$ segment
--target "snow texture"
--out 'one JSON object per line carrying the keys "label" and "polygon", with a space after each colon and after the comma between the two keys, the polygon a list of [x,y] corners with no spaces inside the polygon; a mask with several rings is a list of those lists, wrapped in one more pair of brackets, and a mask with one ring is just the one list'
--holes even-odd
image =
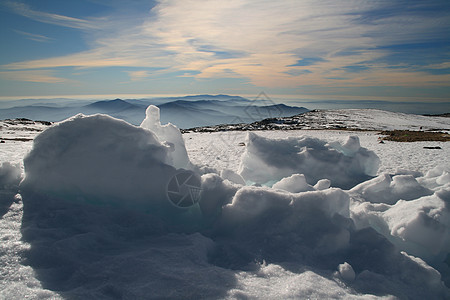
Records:
{"label": "snow texture", "polygon": [[375,109],[338,109],[334,110],[320,110],[307,113],[298,116],[299,121],[312,128],[331,128],[339,126],[352,129],[387,130],[446,130],[450,130],[450,120],[445,117],[433,117],[416,114],[407,114]]}
{"label": "snow texture", "polygon": [[[450,282],[447,255],[450,251],[450,214],[447,209],[450,198],[449,168],[444,165],[424,173],[402,170],[396,173],[377,173],[379,158],[371,151],[361,147],[358,137],[352,136],[342,143],[307,137],[275,139],[249,134],[242,159],[240,176],[233,168],[212,168],[191,165],[182,137],[174,126],[159,124],[158,111],[150,106],[141,128],[104,115],[84,116],[80,115],[51,127],[36,137],[31,151],[24,159],[25,176],[18,190],[20,167],[5,163],[0,167],[3,208],[0,220],[2,239],[0,249],[0,296],[6,298],[67,299],[84,298],[116,299],[205,298],[237,299],[241,298],[402,299],[444,299],[450,297],[448,286]],[[177,209],[167,199],[168,182],[187,167],[201,178],[201,199],[188,209]]]}

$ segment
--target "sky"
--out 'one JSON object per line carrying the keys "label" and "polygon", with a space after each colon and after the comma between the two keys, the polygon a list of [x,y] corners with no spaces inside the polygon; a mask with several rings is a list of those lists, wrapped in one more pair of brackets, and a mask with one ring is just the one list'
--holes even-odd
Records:
{"label": "sky", "polygon": [[0,99],[71,95],[164,95],[227,94],[249,96],[264,92],[269,95],[303,99],[415,101],[450,102],[450,1],[426,0],[387,0],[295,0],[277,1],[255,0],[204,1],[190,0],[127,0],[0,0]]}

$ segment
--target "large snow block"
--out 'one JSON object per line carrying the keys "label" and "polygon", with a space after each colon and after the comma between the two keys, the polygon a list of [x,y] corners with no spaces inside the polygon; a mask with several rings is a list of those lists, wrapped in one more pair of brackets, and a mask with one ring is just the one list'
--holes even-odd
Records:
{"label": "large snow block", "polygon": [[304,174],[308,184],[313,185],[321,179],[329,179],[332,186],[348,189],[375,176],[381,162],[375,153],[360,146],[358,137],[351,135],[343,146],[339,142],[329,143],[319,139],[307,137],[280,139],[269,139],[249,132],[246,143],[247,146],[240,165],[240,173],[246,180],[261,184],[270,185],[286,177],[296,174]]}
{"label": "large snow block", "polygon": [[[21,190],[49,196],[45,199],[56,198],[77,202],[86,202],[96,204],[125,207],[142,211],[150,210],[160,207],[166,200],[166,186],[176,172],[175,168],[170,165],[169,148],[159,142],[152,132],[129,124],[105,115],[84,116],[78,115],[66,121],[53,126],[35,138],[32,151],[24,158],[25,178],[21,184]],[[45,203],[39,203],[40,207]]]}
{"label": "large snow block", "polygon": [[329,255],[346,248],[349,242],[352,223],[349,217],[349,196],[341,190],[332,188],[325,191],[315,191],[299,193],[291,193],[279,191],[266,187],[259,187],[247,186],[238,190],[231,202],[223,207],[222,214],[216,225],[214,234],[224,248],[213,257],[213,261],[219,265],[238,267],[253,260],[264,259],[270,262],[295,261],[302,257],[313,259]]}

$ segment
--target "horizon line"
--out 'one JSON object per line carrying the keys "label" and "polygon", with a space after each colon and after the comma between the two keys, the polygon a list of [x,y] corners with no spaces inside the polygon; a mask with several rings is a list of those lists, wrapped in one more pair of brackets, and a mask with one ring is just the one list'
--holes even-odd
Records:
{"label": "horizon line", "polygon": [[[15,96],[0,96],[0,101],[34,100],[57,99],[90,100],[109,100],[120,99],[127,100],[134,99],[165,98],[170,98],[194,96],[199,96],[203,95],[216,96],[220,95],[242,97],[251,100],[256,99],[260,93],[256,94],[237,94],[233,95],[221,93],[196,93],[172,94],[166,93],[168,94],[80,94],[58,95]],[[295,101],[304,102],[309,101],[313,103],[323,101],[349,101],[354,102],[358,101],[363,102],[375,101],[392,102],[417,103],[449,103],[450,99],[439,98],[407,97],[363,96],[341,96],[319,95],[312,95],[272,94],[265,93],[271,100],[280,101]]]}

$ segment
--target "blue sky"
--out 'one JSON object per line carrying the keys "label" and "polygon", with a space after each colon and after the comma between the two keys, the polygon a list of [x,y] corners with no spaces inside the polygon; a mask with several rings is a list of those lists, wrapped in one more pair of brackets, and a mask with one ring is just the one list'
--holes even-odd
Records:
{"label": "blue sky", "polygon": [[213,94],[256,95],[263,90],[267,95],[304,99],[423,101],[450,102],[450,1],[344,0],[321,1],[311,0],[272,1],[260,0],[205,1],[183,0],[154,1],[134,0],[38,0],[0,0],[0,98],[72,95],[111,95],[142,94],[153,95]]}

